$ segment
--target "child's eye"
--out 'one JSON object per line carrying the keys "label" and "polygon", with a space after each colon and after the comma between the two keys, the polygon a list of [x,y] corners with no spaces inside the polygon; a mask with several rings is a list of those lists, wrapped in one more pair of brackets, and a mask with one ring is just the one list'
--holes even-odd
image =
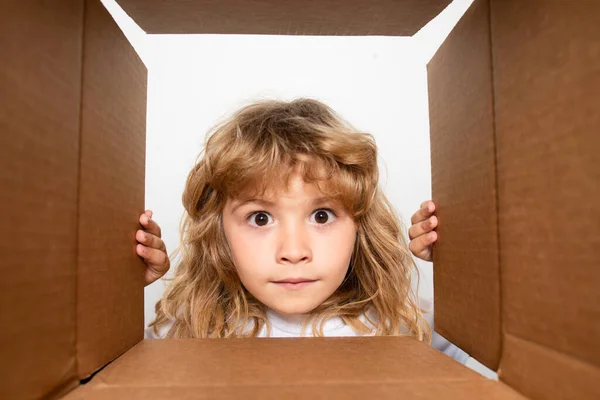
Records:
{"label": "child's eye", "polygon": [[[315,211],[312,215],[313,217],[314,215],[314,221],[315,223],[324,225],[331,221],[335,218],[335,214],[332,210],[328,209],[320,209]],[[312,217],[311,220],[312,222]]]}
{"label": "child's eye", "polygon": [[253,226],[257,227],[261,227],[266,225],[270,222],[269,221],[270,218],[272,222],[272,219],[268,213],[264,212],[256,212],[252,214],[247,218],[247,219],[249,223]]}

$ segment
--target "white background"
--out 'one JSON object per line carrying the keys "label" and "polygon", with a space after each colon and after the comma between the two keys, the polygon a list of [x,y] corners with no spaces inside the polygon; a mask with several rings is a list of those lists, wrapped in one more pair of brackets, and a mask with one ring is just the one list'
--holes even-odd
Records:
{"label": "white background", "polygon": [[[149,72],[147,152],[146,206],[155,212],[155,219],[163,228],[165,244],[170,251],[178,245],[178,227],[183,211],[181,197],[186,177],[202,147],[206,132],[217,121],[247,102],[264,98],[290,99],[305,96],[324,101],[360,130],[372,133],[377,142],[380,155],[381,183],[386,193],[408,225],[412,214],[422,201],[431,197],[427,91],[425,66],[413,57],[413,42],[410,38],[368,37],[193,36],[178,37],[152,37],[153,48],[162,55],[161,62],[153,65]],[[157,282],[146,289],[146,323],[154,316],[154,303],[160,298],[165,282]],[[424,278],[421,287],[424,296],[431,297],[431,266],[423,263]]]}

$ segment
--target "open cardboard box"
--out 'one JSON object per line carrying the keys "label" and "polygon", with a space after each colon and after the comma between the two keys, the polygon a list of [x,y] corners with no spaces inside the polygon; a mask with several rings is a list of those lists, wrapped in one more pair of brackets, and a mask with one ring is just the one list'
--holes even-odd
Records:
{"label": "open cardboard box", "polygon": [[[490,381],[422,343],[399,337],[202,340],[143,340],[143,265],[134,252],[137,218],[144,206],[146,69],[99,0],[59,0],[37,4],[12,0],[0,15],[1,75],[0,153],[1,157],[3,286],[0,292],[2,364],[0,398],[238,398],[364,398],[368,397],[451,398],[600,398],[600,255],[600,111],[600,1],[475,1],[428,65],[433,193],[441,223],[435,257],[436,330],[499,374],[500,382]],[[411,35],[444,9],[449,0],[318,1],[237,0],[180,2],[118,0],[125,10],[148,33],[210,33],[360,35]]]}

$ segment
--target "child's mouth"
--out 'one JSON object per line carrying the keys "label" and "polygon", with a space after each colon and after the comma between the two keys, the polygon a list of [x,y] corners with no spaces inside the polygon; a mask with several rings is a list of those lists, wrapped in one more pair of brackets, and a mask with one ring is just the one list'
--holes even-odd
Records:
{"label": "child's mouth", "polygon": [[282,288],[288,290],[299,290],[308,286],[318,281],[317,280],[307,279],[287,279],[279,281],[274,281],[273,283]]}

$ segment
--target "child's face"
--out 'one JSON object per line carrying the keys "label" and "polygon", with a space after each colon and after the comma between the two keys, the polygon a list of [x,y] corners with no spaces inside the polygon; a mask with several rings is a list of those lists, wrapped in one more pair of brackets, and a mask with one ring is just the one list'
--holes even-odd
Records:
{"label": "child's face", "polygon": [[306,184],[300,176],[295,175],[290,182],[289,190],[269,198],[270,203],[259,200],[243,203],[238,200],[228,200],[223,212],[224,228],[238,274],[246,289],[261,302],[275,311],[286,314],[301,314],[310,312],[334,293],[341,284],[347,272],[356,238],[356,228],[354,222],[341,206],[325,199],[315,184]]}

